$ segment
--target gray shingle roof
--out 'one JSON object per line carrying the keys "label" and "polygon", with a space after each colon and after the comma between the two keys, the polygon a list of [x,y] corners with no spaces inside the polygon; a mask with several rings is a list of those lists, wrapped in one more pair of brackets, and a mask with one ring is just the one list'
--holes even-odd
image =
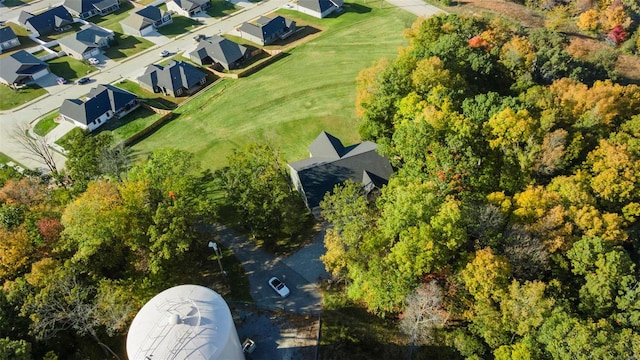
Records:
{"label": "gray shingle roof", "polygon": [[64,6],[57,6],[37,15],[33,15],[24,11],[20,14],[19,19],[23,24],[29,24],[41,35],[45,35],[53,32],[55,28],[59,28],[73,23],[73,19],[71,15]]}
{"label": "gray shingle roof", "polygon": [[154,6],[146,6],[146,7],[140,10],[135,12],[135,13],[144,18],[150,19],[154,22],[162,19],[162,14],[160,9]]}
{"label": "gray shingle roof", "polygon": [[186,62],[173,60],[163,67],[159,65],[153,64],[148,67],[144,75],[139,78],[138,80],[152,88],[160,87],[161,88],[171,89],[175,93],[177,89],[183,88],[186,89],[190,89],[200,83],[202,79],[206,78],[206,74]]}
{"label": "gray shingle roof", "polygon": [[87,125],[97,119],[109,110],[116,112],[122,109],[126,105],[137,97],[133,94],[110,85],[105,85],[101,84],[96,87],[91,89],[85,102],[79,99],[65,99],[60,109],[60,114],[73,119],[83,124]]}
{"label": "gray shingle roof", "polygon": [[0,43],[2,43],[17,38],[16,34],[14,32],[11,27],[8,26],[0,28]]}
{"label": "gray shingle roof", "polygon": [[209,0],[173,0],[179,7],[185,10],[189,11],[194,9],[204,4],[209,2]]}
{"label": "gray shingle roof", "polygon": [[223,37],[218,35],[215,35],[207,40],[203,40],[199,41],[197,49],[190,53],[190,57],[197,57],[201,62],[208,57],[226,67],[231,64],[244,57],[248,51],[247,48]]}
{"label": "gray shingle roof", "polygon": [[298,6],[306,8],[310,10],[316,11],[321,13],[333,7],[343,7],[343,0],[298,0]]}
{"label": "gray shingle roof", "polygon": [[296,170],[304,191],[309,208],[313,208],[319,205],[326,193],[330,193],[336,185],[349,179],[368,187],[379,187],[387,182],[393,171],[388,160],[376,152],[377,144],[367,141],[345,148],[338,139],[323,131],[314,141],[309,148],[312,155],[310,158],[289,164],[292,169]]}
{"label": "gray shingle roof", "polygon": [[113,36],[113,32],[109,31],[91,23],[90,23],[83,26],[79,32],[59,39],[59,43],[81,54],[85,52],[89,49],[99,47],[98,43],[104,39]]}
{"label": "gray shingle roof", "polygon": [[95,8],[98,9],[105,9],[117,4],[119,0],[65,0],[64,5],[66,8],[70,9],[75,12],[79,13],[84,13],[89,11]]}
{"label": "gray shingle roof", "polygon": [[274,18],[270,18],[262,16],[255,22],[259,25],[255,25],[250,23],[243,23],[238,29],[241,31],[263,40],[268,39],[276,34],[284,33],[287,27],[287,25],[284,17],[278,16]]}
{"label": "gray shingle roof", "polygon": [[22,77],[31,75],[44,69],[49,65],[24,50],[21,50],[10,55],[0,59],[0,77],[8,83],[12,84]]}

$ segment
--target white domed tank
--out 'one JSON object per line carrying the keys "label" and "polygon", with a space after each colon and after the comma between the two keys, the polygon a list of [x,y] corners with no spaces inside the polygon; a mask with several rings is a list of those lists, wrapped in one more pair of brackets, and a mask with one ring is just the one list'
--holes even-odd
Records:
{"label": "white domed tank", "polygon": [[228,306],[222,297],[211,289],[196,285],[180,285],[161,292],[144,305],[132,322],[127,337],[126,348],[129,360],[185,360],[244,360],[244,356],[234,323]]}

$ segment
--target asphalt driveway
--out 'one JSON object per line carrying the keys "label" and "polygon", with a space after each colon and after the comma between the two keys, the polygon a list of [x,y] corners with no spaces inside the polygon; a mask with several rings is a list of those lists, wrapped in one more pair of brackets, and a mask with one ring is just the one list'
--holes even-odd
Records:
{"label": "asphalt driveway", "polygon": [[[321,274],[313,275],[302,263],[300,268],[297,268],[297,262],[290,262],[295,268],[288,266],[286,262],[257,247],[254,243],[221,225],[216,227],[217,235],[217,241],[223,246],[232,250],[237,259],[242,263],[250,284],[250,294],[259,308],[276,309],[303,314],[308,314],[320,311],[322,298],[315,280]],[[291,294],[286,298],[281,298],[269,286],[266,281],[273,276],[277,276],[290,288]],[[313,254],[307,250],[306,258],[313,257],[319,258],[320,254]],[[321,241],[323,237],[315,237],[314,242]],[[306,276],[301,275],[298,271],[302,271]],[[312,280],[305,278],[309,276]]]}

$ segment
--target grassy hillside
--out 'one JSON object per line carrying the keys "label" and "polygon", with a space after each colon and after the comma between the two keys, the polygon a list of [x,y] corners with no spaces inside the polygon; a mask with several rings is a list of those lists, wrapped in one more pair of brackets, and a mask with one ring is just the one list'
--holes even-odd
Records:
{"label": "grassy hillside", "polygon": [[[355,79],[359,71],[382,57],[396,57],[398,47],[406,45],[406,40],[401,37],[403,29],[410,26],[415,19],[413,15],[394,8],[381,9],[370,8],[364,3],[345,4],[347,11],[336,18],[317,20],[317,26],[325,29],[318,37],[291,50],[289,55],[248,77],[237,80],[225,80],[186,104],[177,110],[178,117],[133,147],[137,150],[147,152],[157,148],[170,147],[193,151],[206,168],[216,169],[225,165],[227,154],[248,142],[267,138],[280,145],[288,162],[309,156],[307,147],[322,129],[339,137],[347,144],[359,141],[357,130],[358,124],[355,115]],[[295,17],[297,12],[286,12],[286,16]]]}

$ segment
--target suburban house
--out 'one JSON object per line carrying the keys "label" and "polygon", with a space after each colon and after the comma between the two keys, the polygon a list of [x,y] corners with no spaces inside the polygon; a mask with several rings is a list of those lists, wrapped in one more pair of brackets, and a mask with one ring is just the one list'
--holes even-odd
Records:
{"label": "suburban house", "polygon": [[31,54],[24,50],[21,50],[0,59],[0,82],[10,85],[20,85],[40,78],[50,73],[48,64],[40,60]]}
{"label": "suburban house", "polygon": [[339,139],[323,131],[313,142],[309,147],[310,157],[307,159],[288,164],[292,182],[296,188],[302,195],[308,208],[316,212],[321,201],[327,193],[331,193],[334,187],[349,179],[357,183],[361,183],[365,193],[369,194],[375,189],[379,189],[387,183],[393,171],[389,160],[376,152],[377,144],[368,141],[345,147]]}
{"label": "suburban house", "polygon": [[210,0],[170,0],[166,2],[168,11],[174,13],[187,17],[191,17],[200,13],[211,7],[211,3]]}
{"label": "suburban house", "polygon": [[189,95],[194,93],[201,89],[206,82],[206,74],[195,67],[185,62],[172,60],[168,64],[164,66],[153,64],[148,66],[145,72],[138,80],[140,86],[149,91],[175,97]]}
{"label": "suburban house", "polygon": [[302,13],[313,16],[317,18],[323,18],[334,12],[342,10],[343,4],[343,0],[298,0],[296,4],[296,10]]}
{"label": "suburban house", "polygon": [[273,18],[262,16],[256,20],[256,24],[248,23],[244,23],[237,29],[240,33],[242,38],[246,39],[260,45],[268,45],[279,39],[283,39],[294,33],[296,30],[296,22],[280,16]]}
{"label": "suburban house", "polygon": [[20,41],[14,32],[11,27],[8,26],[0,28],[0,53],[6,50],[20,45]]}
{"label": "suburban house", "polygon": [[215,34],[211,39],[199,41],[196,49],[188,54],[191,60],[201,65],[212,65],[215,67],[221,67],[227,70],[235,69],[239,67],[241,63],[250,57],[250,53],[247,48],[223,37]]}
{"label": "suburban house", "polygon": [[116,11],[120,8],[120,4],[119,0],[65,0],[63,6],[69,10],[72,14],[81,18],[82,19],[86,19],[98,15],[106,15]]}
{"label": "suburban house", "polygon": [[110,42],[114,40],[114,32],[108,29],[103,28],[91,23],[82,26],[80,31],[74,34],[61,38],[58,42],[62,50],[68,55],[81,60],[90,58],[100,54],[101,49],[110,47]]}
{"label": "suburban house", "polygon": [[19,23],[37,36],[42,36],[62,31],[69,26],[74,23],[73,17],[64,6],[57,6],[36,15],[23,11],[19,14]]}
{"label": "suburban house", "polygon": [[71,121],[81,128],[92,131],[104,124],[112,118],[119,118],[129,113],[140,106],[136,96],[133,94],[113,86],[101,84],[96,87],[91,89],[85,101],[78,99],[65,99],[62,104],[59,111],[60,115],[65,119]]}
{"label": "suburban house", "polygon": [[120,22],[124,33],[136,36],[143,36],[148,35],[157,28],[172,23],[172,19],[169,12],[162,13],[158,7],[154,6],[147,6],[144,8],[132,13],[126,18]]}

